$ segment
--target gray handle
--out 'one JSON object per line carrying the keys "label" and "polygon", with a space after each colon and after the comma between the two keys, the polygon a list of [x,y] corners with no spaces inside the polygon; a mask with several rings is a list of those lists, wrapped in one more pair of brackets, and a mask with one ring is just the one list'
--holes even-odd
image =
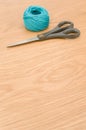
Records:
{"label": "gray handle", "polygon": [[46,38],[49,39],[58,38],[62,38],[67,39],[65,38],[72,39],[76,38],[80,36],[80,31],[78,29],[72,28],[70,29],[68,29],[62,32],[57,33],[48,35]]}
{"label": "gray handle", "polygon": [[53,29],[45,33],[42,34],[44,35],[48,35],[53,33],[57,33],[67,29],[69,28],[73,28],[74,26],[74,24],[72,22],[68,21],[63,21],[61,22]]}
{"label": "gray handle", "polygon": [[81,32],[77,29],[73,28],[74,26],[74,24],[72,22],[68,21],[64,21],[60,23],[52,30],[51,30],[48,32],[38,35],[38,37],[40,40],[44,40],[54,38],[70,38],[71,39],[79,37],[80,33]]}

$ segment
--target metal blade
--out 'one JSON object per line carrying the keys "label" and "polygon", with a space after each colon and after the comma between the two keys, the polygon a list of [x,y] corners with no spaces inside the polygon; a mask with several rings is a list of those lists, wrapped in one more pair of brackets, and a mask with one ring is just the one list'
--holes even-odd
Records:
{"label": "metal blade", "polygon": [[38,41],[40,39],[38,37],[34,37],[32,38],[18,42],[14,43],[8,45],[7,47],[12,47],[21,45],[33,42]]}

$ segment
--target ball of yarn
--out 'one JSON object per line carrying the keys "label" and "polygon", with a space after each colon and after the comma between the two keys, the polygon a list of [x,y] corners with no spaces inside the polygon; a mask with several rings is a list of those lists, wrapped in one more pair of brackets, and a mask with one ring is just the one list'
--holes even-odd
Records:
{"label": "ball of yarn", "polygon": [[47,10],[42,7],[38,6],[31,6],[29,7],[25,10],[25,11],[23,15],[24,24],[26,28],[27,29],[31,31],[35,31],[36,32],[41,31],[45,29],[49,26],[49,15]]}

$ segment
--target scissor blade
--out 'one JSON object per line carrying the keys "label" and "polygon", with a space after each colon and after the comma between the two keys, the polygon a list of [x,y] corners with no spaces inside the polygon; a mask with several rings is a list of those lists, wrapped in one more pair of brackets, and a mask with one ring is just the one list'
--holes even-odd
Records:
{"label": "scissor blade", "polygon": [[33,42],[38,41],[40,39],[38,37],[35,37],[25,40],[14,43],[8,45],[7,47],[12,47],[21,45]]}

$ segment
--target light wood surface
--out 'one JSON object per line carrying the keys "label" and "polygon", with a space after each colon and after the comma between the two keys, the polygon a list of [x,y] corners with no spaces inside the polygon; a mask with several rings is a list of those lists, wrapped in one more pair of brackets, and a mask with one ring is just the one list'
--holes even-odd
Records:
{"label": "light wood surface", "polygon": [[[0,0],[0,130],[86,130],[86,0],[13,0]],[[18,41],[32,37],[40,33],[31,32],[26,30],[23,25],[22,17],[24,9],[30,5],[40,5],[46,8],[49,12],[51,19],[50,25],[47,31],[56,26],[60,21],[65,20],[69,20],[75,22],[75,27],[80,29],[82,35],[78,38],[73,40],[64,40],[58,39],[34,43],[21,46],[13,48],[5,48],[9,43]]]}

